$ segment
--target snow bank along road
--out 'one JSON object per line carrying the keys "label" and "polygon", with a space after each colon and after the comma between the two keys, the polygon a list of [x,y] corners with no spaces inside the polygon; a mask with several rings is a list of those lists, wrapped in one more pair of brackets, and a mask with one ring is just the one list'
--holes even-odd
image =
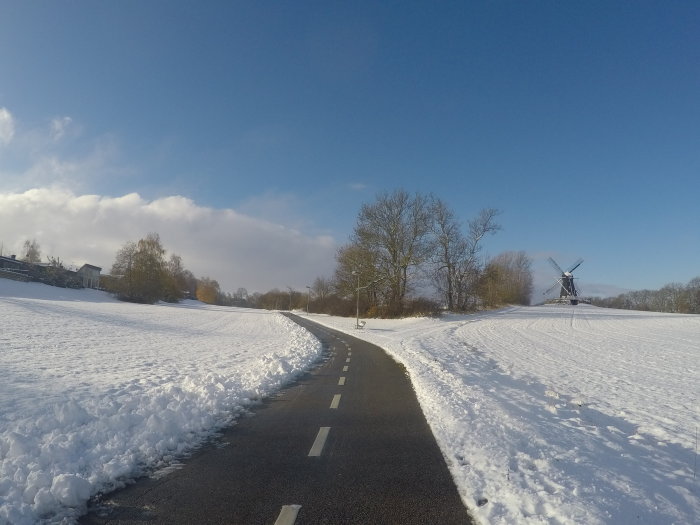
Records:
{"label": "snow bank along road", "polygon": [[256,400],[273,393],[317,361],[322,345],[311,334],[278,313],[208,306],[195,302],[156,306],[121,303],[100,292],[89,290],[67,290],[34,283],[21,283],[0,279],[0,525],[70,522],[83,512],[91,494],[111,490],[142,473],[168,464],[209,437],[214,431],[228,424]]}
{"label": "snow bank along road", "polygon": [[[368,320],[365,330],[355,330],[353,320],[311,314],[310,318],[378,344],[407,367],[425,415],[443,451],[462,496],[477,521],[487,524],[697,524],[700,513],[700,461],[696,436],[700,426],[700,316],[600,309],[586,305],[512,308],[470,316],[447,316],[441,319]],[[487,504],[478,507],[477,498],[489,499]]]}
{"label": "snow bank along road", "polygon": [[403,368],[374,345],[296,318],[323,342],[325,362],[292,386],[282,391],[224,433],[215,445],[198,452],[179,469],[156,479],[148,478],[104,498],[91,514],[81,520],[82,524],[183,523],[280,524],[304,523],[311,524],[467,524],[471,522],[438,447],[421,411]]}

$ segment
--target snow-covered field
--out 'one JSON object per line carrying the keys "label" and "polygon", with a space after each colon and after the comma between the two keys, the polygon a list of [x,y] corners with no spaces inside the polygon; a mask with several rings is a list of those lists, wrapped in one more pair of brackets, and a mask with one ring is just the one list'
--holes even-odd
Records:
{"label": "snow-covered field", "polygon": [[[700,465],[697,456],[697,435],[700,424],[700,316],[678,315],[602,309],[584,305],[511,308],[472,316],[453,316],[442,319],[368,320],[364,330],[354,330],[355,321],[312,314],[311,319],[378,344],[407,367],[427,418],[445,455],[463,498],[481,524],[700,524]],[[481,498],[489,501],[479,507]]]}
{"label": "snow-covered field", "polygon": [[253,399],[270,394],[314,362],[321,353],[321,345],[315,338],[280,314],[261,311],[214,307],[191,301],[176,305],[138,305],[118,302],[101,292],[67,290],[34,283],[19,283],[0,278],[0,524],[21,524],[70,522],[81,513],[90,495],[119,485],[143,471],[168,465],[174,457],[193,447],[244,410]]}
{"label": "snow-covered field", "polygon": [[[610,310],[581,305],[514,308],[471,316],[450,316],[443,319],[369,320],[364,330],[355,331],[353,320],[311,314],[309,318],[379,344],[408,368],[423,409],[443,450],[463,498],[479,521],[485,524],[638,524],[693,524],[700,513],[700,468],[697,451],[700,350],[700,317]],[[176,305],[142,306],[118,302],[99,292],[66,290],[0,279],[0,524],[70,521],[82,511],[90,494],[116,486],[143,471],[164,466],[241,413],[251,400],[271,393],[315,361],[321,350],[319,342],[278,313],[208,306],[193,302]]]}

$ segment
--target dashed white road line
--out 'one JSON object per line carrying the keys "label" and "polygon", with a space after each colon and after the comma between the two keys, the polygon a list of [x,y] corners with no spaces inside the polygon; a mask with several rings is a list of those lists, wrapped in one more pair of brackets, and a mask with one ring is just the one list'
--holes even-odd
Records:
{"label": "dashed white road line", "polygon": [[319,431],[311,448],[308,454],[309,457],[319,457],[321,454],[323,449],[331,427],[320,427]]}
{"label": "dashed white road line", "polygon": [[341,394],[335,394],[332,400],[330,407],[330,409],[336,409],[338,408],[341,397]]}
{"label": "dashed white road line", "polygon": [[341,386],[345,385],[346,378],[343,376],[342,375],[339,379],[338,385]]}
{"label": "dashed white road line", "polygon": [[346,363],[347,363],[351,362],[351,358],[349,357],[347,358],[346,359]]}
{"label": "dashed white road line", "polygon": [[294,525],[299,511],[302,505],[284,505],[281,509],[280,513],[274,524],[275,525]]}
{"label": "dashed white road line", "polygon": [[343,368],[343,372],[347,372],[349,370],[349,366],[344,366]]}

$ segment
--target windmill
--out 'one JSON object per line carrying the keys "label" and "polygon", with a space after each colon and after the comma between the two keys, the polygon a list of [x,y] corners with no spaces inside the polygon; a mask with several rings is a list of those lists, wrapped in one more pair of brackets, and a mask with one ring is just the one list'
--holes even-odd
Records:
{"label": "windmill", "polygon": [[556,280],[555,284],[543,293],[546,295],[560,285],[560,301],[564,301],[569,300],[572,305],[577,305],[579,301],[577,291],[574,282],[573,271],[580,266],[584,259],[579,259],[566,271],[563,270],[551,256],[547,259],[560,276]]}

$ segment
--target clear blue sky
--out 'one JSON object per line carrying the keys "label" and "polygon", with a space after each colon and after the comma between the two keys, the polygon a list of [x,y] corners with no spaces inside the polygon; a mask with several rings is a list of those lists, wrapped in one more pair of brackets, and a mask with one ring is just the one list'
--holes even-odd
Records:
{"label": "clear blue sky", "polygon": [[[23,191],[20,174],[31,172],[31,131],[61,118],[71,132],[60,144],[43,145],[64,162],[99,158],[91,175],[75,182],[74,192],[113,196],[137,191],[145,200],[181,194],[208,208],[229,209],[292,226],[310,235],[328,234],[342,244],[352,229],[360,205],[386,189],[431,192],[449,202],[466,221],[484,207],[500,208],[503,231],[488,241],[487,251],[526,250],[535,258],[537,269],[547,255],[554,255],[563,267],[580,256],[586,260],[579,270],[582,287],[654,288],[700,275],[700,3],[689,1],[593,1],[346,2],[0,1],[0,107],[12,112],[15,146],[0,149],[0,191]],[[53,182],[36,176],[30,185]]]}

